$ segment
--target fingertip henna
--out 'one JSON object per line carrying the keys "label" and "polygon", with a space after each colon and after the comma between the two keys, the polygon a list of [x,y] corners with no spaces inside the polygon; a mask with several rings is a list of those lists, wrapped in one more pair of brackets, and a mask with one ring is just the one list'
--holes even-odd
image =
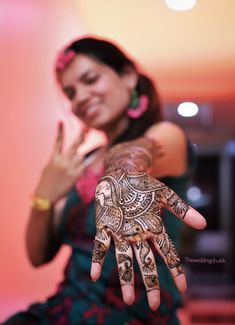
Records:
{"label": "fingertip henna", "polygon": [[146,275],[145,278],[145,283],[147,288],[147,292],[149,292],[153,290],[159,289],[160,288],[159,284],[159,280],[157,275],[151,274],[153,275]]}
{"label": "fingertip henna", "polygon": [[189,208],[188,204],[183,200],[172,190],[167,187],[163,188],[161,193],[161,197],[166,206],[166,208],[170,208],[174,214],[175,214],[183,220],[184,219]]}
{"label": "fingertip henna", "polygon": [[101,264],[104,258],[107,248],[104,243],[103,243],[100,241],[96,239],[94,241],[94,247],[93,251],[92,260],[93,262]]}
{"label": "fingertip henna", "polygon": [[117,260],[119,267],[118,269],[119,273],[119,277],[121,281],[122,286],[124,281],[124,284],[132,284],[133,282],[133,263],[131,258],[126,254],[118,254],[117,259]]}

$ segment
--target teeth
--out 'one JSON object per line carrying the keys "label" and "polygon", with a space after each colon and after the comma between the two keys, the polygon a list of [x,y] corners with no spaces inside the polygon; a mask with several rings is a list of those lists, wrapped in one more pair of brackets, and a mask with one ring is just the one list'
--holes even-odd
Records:
{"label": "teeth", "polygon": [[98,108],[97,105],[93,105],[95,106],[91,106],[87,108],[86,113],[86,114],[89,113],[87,114],[95,112],[97,109]]}
{"label": "teeth", "polygon": [[93,106],[87,109],[89,110],[87,111],[91,112],[95,110],[96,110],[96,106]]}

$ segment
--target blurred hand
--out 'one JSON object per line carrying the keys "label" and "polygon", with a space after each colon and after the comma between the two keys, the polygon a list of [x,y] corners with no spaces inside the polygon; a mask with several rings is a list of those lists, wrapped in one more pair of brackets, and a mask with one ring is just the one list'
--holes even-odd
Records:
{"label": "blurred hand", "polygon": [[53,203],[54,203],[67,194],[82,173],[85,167],[84,159],[84,155],[77,152],[79,145],[84,141],[85,135],[85,131],[81,133],[70,147],[64,154],[62,151],[63,147],[64,133],[64,128],[62,122],[60,122],[58,127],[58,131],[54,148],[51,158],[48,163],[43,170],[39,183],[35,191],[35,195],[45,198],[49,199]]}
{"label": "blurred hand", "polygon": [[120,176],[104,176],[100,181],[96,189],[96,221],[97,231],[94,244],[91,273],[91,277],[95,281],[99,278],[102,266],[112,238],[115,244],[116,255],[120,281],[124,300],[128,304],[132,304],[135,298],[134,289],[133,251],[138,262],[146,289],[149,303],[151,309],[156,310],[160,304],[160,290],[157,269],[153,253],[149,245],[147,240],[151,240],[168,267],[173,277],[177,287],[183,293],[186,289],[186,281],[177,252],[165,229],[164,225],[161,218],[161,208],[165,207],[190,226],[196,229],[203,229],[206,225],[205,219],[195,210],[191,208],[170,189],[164,184],[152,177],[144,173],[128,174],[124,173]]}

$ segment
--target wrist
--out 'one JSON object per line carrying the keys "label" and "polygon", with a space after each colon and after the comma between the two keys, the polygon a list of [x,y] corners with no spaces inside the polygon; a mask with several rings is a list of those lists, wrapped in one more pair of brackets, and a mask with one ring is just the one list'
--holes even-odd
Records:
{"label": "wrist", "polygon": [[110,149],[105,158],[105,173],[133,173],[149,172],[151,170],[154,163],[153,146],[153,141],[146,138],[140,138],[139,140],[122,143],[116,145]]}
{"label": "wrist", "polygon": [[55,189],[50,188],[50,186],[39,186],[41,185],[37,186],[34,192],[33,197],[37,197],[45,199],[51,202],[51,204],[55,204],[59,199],[56,194],[54,190]]}
{"label": "wrist", "polygon": [[50,211],[52,209],[53,205],[51,201],[47,198],[41,196],[35,195],[33,195],[32,200],[32,206],[35,210],[42,211]]}

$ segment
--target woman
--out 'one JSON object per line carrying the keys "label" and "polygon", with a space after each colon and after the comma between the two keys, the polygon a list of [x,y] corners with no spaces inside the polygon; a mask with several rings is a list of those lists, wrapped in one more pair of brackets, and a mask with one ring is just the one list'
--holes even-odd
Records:
{"label": "woman", "polygon": [[[72,112],[88,127],[103,131],[107,138],[107,145],[96,149],[84,156],[77,153],[77,149],[84,139],[84,131],[67,151],[63,153],[63,124],[59,125],[57,139],[52,157],[43,172],[35,193],[27,230],[26,242],[29,259],[34,266],[39,266],[51,261],[64,243],[71,247],[72,253],[65,270],[65,277],[57,292],[44,303],[31,305],[29,309],[12,317],[5,324],[179,324],[175,311],[180,304],[180,296],[178,290],[185,291],[186,285],[185,277],[174,246],[178,244],[182,221],[165,212],[163,224],[160,214],[161,207],[165,207],[194,228],[201,229],[205,227],[205,218],[184,203],[165,183],[181,195],[184,193],[192,154],[184,133],[178,126],[162,121],[158,96],[151,80],[139,72],[135,64],[117,47],[108,41],[91,38],[85,38],[74,42],[59,54],[56,64],[56,75],[61,88],[71,103]],[[112,237],[116,246],[109,245]],[[133,265],[137,259],[139,266]],[[94,203],[96,199],[96,213]]]}

